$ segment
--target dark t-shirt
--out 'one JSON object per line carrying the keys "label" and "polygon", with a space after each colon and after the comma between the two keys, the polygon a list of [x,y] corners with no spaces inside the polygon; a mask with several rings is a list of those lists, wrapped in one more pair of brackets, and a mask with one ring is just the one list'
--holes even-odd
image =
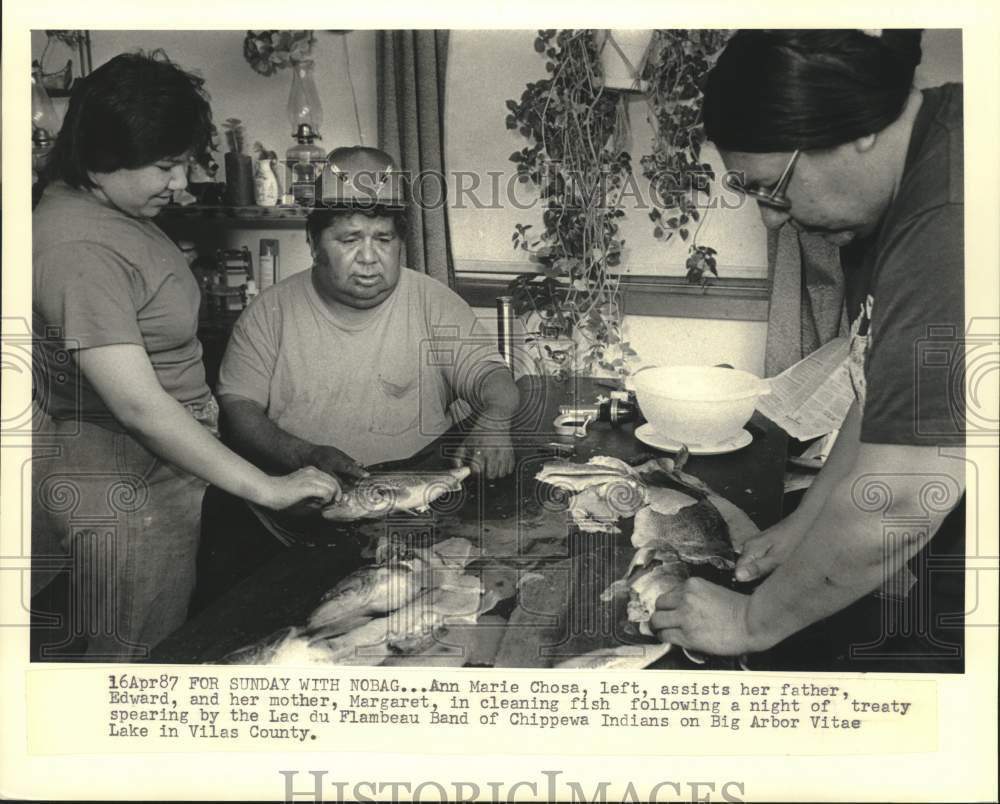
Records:
{"label": "dark t-shirt", "polygon": [[963,124],[962,84],[950,84],[923,91],[923,101],[913,127],[899,190],[878,230],[870,238],[842,249],[848,315],[851,320],[851,374],[863,410],[861,442],[927,446],[963,445],[965,415],[963,389],[964,277]]}
{"label": "dark t-shirt", "polygon": [[[848,317],[852,320],[850,372],[862,408],[861,441],[866,443],[929,446],[965,445],[964,356],[964,257],[963,104],[961,83],[923,90],[923,102],[913,126],[899,191],[878,230],[871,237],[842,249]],[[870,643],[857,653],[852,669],[962,672],[964,570],[965,502],[964,494],[925,548],[910,564],[919,583],[893,613],[894,622],[885,623],[890,607],[874,619]],[[854,652],[860,641],[856,608],[873,605],[868,599],[844,613]],[[886,529],[901,524],[886,519]],[[920,522],[907,522],[905,527],[918,527]]]}

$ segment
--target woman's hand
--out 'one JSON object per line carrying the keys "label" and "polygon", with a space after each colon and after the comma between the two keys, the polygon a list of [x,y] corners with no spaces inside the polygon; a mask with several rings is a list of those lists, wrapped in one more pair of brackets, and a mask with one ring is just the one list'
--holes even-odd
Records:
{"label": "woman's hand", "polygon": [[335,477],[311,466],[297,470],[291,474],[279,477],[270,477],[268,487],[262,497],[261,504],[275,510],[282,510],[304,501],[314,501],[323,504],[339,499],[342,493],[340,484]]}
{"label": "woman's hand", "polygon": [[771,646],[753,638],[748,629],[748,609],[750,597],[730,590],[700,578],[690,578],[659,597],[649,623],[650,627],[661,641],[718,656],[729,656],[758,651]]}
{"label": "woman's hand", "polygon": [[742,582],[754,581],[767,576],[786,560],[803,539],[809,526],[804,525],[793,516],[787,518],[745,542],[736,564],[735,573],[736,580]]}

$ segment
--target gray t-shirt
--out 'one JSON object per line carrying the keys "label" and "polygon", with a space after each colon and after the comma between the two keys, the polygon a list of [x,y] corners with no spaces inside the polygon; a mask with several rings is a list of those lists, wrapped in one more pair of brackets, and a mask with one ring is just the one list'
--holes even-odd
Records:
{"label": "gray t-shirt", "polygon": [[244,397],[264,407],[270,419],[285,431],[313,443],[335,446],[365,465],[410,457],[454,424],[449,409],[456,398],[468,398],[484,361],[502,363],[494,337],[478,330],[475,313],[463,299],[439,282],[403,267],[396,289],[388,299],[371,311],[356,311],[348,318],[333,313],[316,292],[309,271],[300,272],[264,291],[244,312],[235,326],[221,367],[218,394]]}
{"label": "gray t-shirt", "polygon": [[32,217],[33,302],[36,372],[36,394],[40,405],[55,419],[80,417],[114,429],[120,429],[95,390],[78,371],[74,360],[63,363],[63,348],[69,351],[118,344],[134,344],[144,347],[163,390],[182,403],[203,402],[210,398],[197,333],[200,289],[183,255],[152,220],[132,218],[89,193],[57,182],[47,187]]}

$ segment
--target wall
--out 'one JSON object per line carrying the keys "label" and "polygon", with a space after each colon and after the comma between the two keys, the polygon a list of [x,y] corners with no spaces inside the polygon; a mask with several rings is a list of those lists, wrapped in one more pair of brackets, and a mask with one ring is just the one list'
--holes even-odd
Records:
{"label": "wall", "polygon": [[[287,69],[266,77],[254,72],[242,56],[243,31],[117,31],[97,30],[91,32],[93,64],[95,68],[121,52],[161,48],[182,67],[198,73],[205,79],[217,127],[228,118],[239,118],[246,124],[248,146],[257,140],[282,155],[293,142],[285,110],[292,77]],[[377,142],[377,124],[374,31],[355,31],[341,35],[318,31],[315,49],[316,81],[324,111],[321,146],[327,150],[360,141],[347,74],[348,59],[358,101],[362,143],[373,145]],[[248,245],[256,258],[259,238],[279,238],[281,273],[286,276],[311,264],[301,227],[277,229],[238,229],[217,220],[184,226],[184,235],[194,240],[202,252]],[[44,33],[32,32],[32,58],[38,57],[44,44]],[[45,61],[52,65],[64,63],[69,54],[54,47]]]}
{"label": "wall", "polygon": [[[447,146],[450,169],[482,174],[492,171],[507,177],[514,171],[507,157],[524,146],[526,140],[504,128],[506,98],[518,99],[526,83],[543,77],[543,60],[532,48],[535,31],[457,31],[452,34],[448,90]],[[624,332],[644,362],[672,364],[725,362],[762,375],[767,323],[760,322],[628,316]],[[509,204],[496,209],[473,209],[467,200],[468,209],[452,209],[453,245],[458,267],[473,270],[516,270],[527,261],[512,250],[510,239],[515,222],[541,224],[538,210],[518,210]],[[720,268],[726,276],[766,276],[765,231],[753,206],[737,210],[716,210],[704,225],[698,240],[718,248]],[[665,247],[653,240],[646,214],[633,214],[622,229],[630,248],[625,258],[626,269],[635,274],[680,275],[687,247],[681,242]],[[961,31],[929,28],[923,36],[924,56],[914,82],[924,88],[962,79]],[[633,162],[636,166],[649,129],[639,104],[632,103]],[[718,167],[718,158],[710,147],[705,152],[708,161]],[[526,205],[530,198],[523,190],[516,198]]]}
{"label": "wall", "polygon": [[[491,170],[510,174],[509,154],[523,146],[521,138],[504,128],[505,99],[519,97],[525,83],[540,76],[542,61],[532,49],[533,31],[454,31],[451,39],[446,140],[451,170],[482,175]],[[255,74],[242,58],[243,31],[93,31],[94,67],[121,51],[161,47],[182,66],[200,71],[212,96],[216,122],[235,116],[247,122],[250,142],[257,139],[282,152],[291,142],[284,110],[291,78],[286,70],[268,78]],[[721,321],[630,316],[626,322],[626,333],[643,359],[668,364],[725,362],[761,374],[766,327],[762,322]],[[363,142],[373,144],[377,137],[374,32],[357,31],[341,36],[319,32],[316,50],[317,80],[325,112],[322,145],[327,149],[357,141],[343,45],[347,43],[359,107]],[[474,209],[467,198],[467,209],[452,209],[453,248],[460,268],[508,268],[519,258],[510,247],[514,222],[531,222],[531,214],[501,203],[496,209]],[[720,265],[731,275],[761,275],[764,270],[764,233],[756,213],[751,209],[716,214],[703,228],[700,238],[720,249]],[[204,222],[188,230],[202,249],[248,245],[255,254],[260,237],[279,237],[283,276],[309,266],[308,252],[300,229],[232,229],[216,222]],[[924,36],[924,60],[915,79],[920,87],[962,79],[961,32],[950,30],[927,30]],[[665,248],[652,240],[644,215],[629,223],[624,231],[631,249],[625,260],[634,273],[678,273],[685,254],[683,243]],[[632,105],[633,139],[638,144],[648,129],[640,107]],[[39,32],[32,36],[32,56],[39,54],[45,38]],[[492,321],[493,310],[479,310],[486,322]],[[60,52],[54,51],[50,62],[58,63]]]}
{"label": "wall", "polygon": [[[516,223],[529,223],[541,229],[541,211],[537,205],[537,196],[529,185],[518,184],[509,155],[527,145],[523,136],[505,129],[506,98],[519,99],[526,83],[544,77],[544,59],[533,50],[535,31],[454,31],[450,40],[446,108],[446,147],[453,188],[459,185],[454,173],[465,174],[462,186],[468,189],[479,176],[483,189],[457,198],[461,206],[451,206],[453,249],[459,270],[522,270],[530,265],[525,253],[512,251],[510,239]],[[707,216],[698,240],[716,248],[727,276],[766,277],[766,257],[759,219],[755,209],[747,205],[737,210],[717,209]],[[688,246],[677,237],[667,244],[654,240],[647,207],[626,206],[627,216],[620,229],[626,245],[622,263],[627,273],[683,276]],[[641,177],[638,156],[651,150],[653,133],[644,100],[634,96],[628,103],[634,167],[640,195],[648,199],[648,182]],[[512,194],[512,201],[496,203],[493,180],[485,177],[491,173],[497,176],[501,190]],[[718,171],[723,167],[715,149],[709,146],[703,152],[704,159]],[[477,209],[473,197],[489,205]]]}

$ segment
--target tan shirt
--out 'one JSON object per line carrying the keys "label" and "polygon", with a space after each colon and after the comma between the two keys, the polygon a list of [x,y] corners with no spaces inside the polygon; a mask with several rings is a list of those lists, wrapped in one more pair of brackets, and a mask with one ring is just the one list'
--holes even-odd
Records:
{"label": "tan shirt", "polygon": [[218,393],[241,396],[262,405],[271,419],[286,432],[314,443],[337,447],[364,465],[406,458],[425,447],[454,423],[448,409],[457,398],[468,397],[481,361],[501,362],[494,338],[477,330],[475,313],[460,297],[438,281],[404,268],[394,293],[375,309],[351,316],[350,323],[332,312],[316,293],[309,270],[294,275],[263,292],[237,321],[221,367]]}

